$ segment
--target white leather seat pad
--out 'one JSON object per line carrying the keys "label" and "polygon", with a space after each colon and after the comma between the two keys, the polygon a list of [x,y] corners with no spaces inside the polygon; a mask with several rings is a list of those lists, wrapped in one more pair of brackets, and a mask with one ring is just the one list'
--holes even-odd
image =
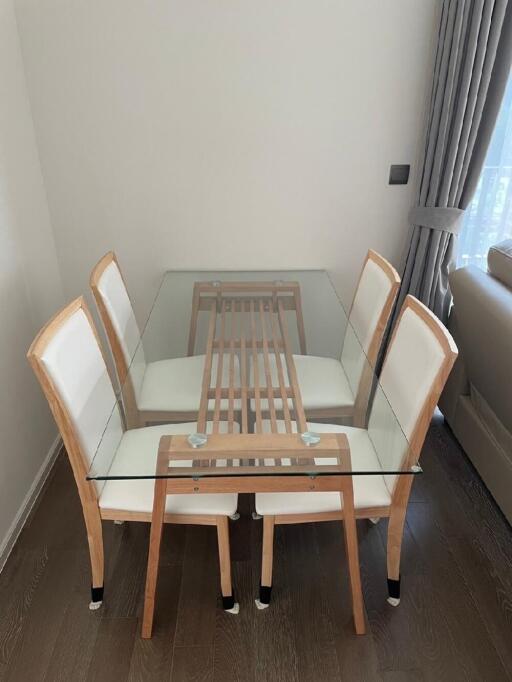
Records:
{"label": "white leather seat pad", "polygon": [[[187,357],[163,360],[147,364],[143,382],[138,406],[141,411],[174,411],[178,412],[195,411],[199,410],[205,359],[205,355]],[[222,385],[227,388],[229,384],[230,358],[229,354],[224,354],[222,370]],[[234,387],[240,387],[240,374],[238,357],[234,356]],[[211,385],[215,387],[217,376],[217,362],[218,356],[214,354],[212,364]],[[228,399],[221,400],[221,409],[228,410]],[[234,400],[234,409],[240,409],[240,401]],[[210,400],[209,409],[214,409],[214,400]]]}
{"label": "white leather seat pad", "polygon": [[[161,425],[130,430],[124,433],[110,470],[110,475],[138,475],[155,471],[159,440],[163,435],[186,434],[195,433],[196,423],[185,423],[183,424]],[[99,506],[103,509],[112,509],[137,512],[151,512],[153,507],[154,487],[155,479],[130,479],[126,480],[107,480],[99,497]],[[237,509],[237,494],[208,494],[168,495],[166,503],[166,513],[189,514],[232,515]],[[221,423],[219,430],[227,433],[227,423]],[[211,432],[211,423],[206,429]],[[238,424],[234,430],[238,432]],[[145,463],[141,466],[141,458]]]}
{"label": "white leather seat pad", "polygon": [[[256,493],[256,509],[259,514],[266,515],[306,514],[338,511],[342,510],[341,495],[336,492],[306,492],[302,493]],[[317,423],[308,423],[308,430],[320,433],[346,433],[350,446],[353,469],[361,471],[378,471],[382,469],[370,439],[366,430],[357,428]],[[391,502],[391,496],[383,476],[379,475],[355,475],[353,479],[355,508],[362,508],[380,506],[388,506]],[[266,432],[270,431],[270,421],[265,421],[262,426]],[[284,421],[278,421],[279,432],[285,432]],[[296,431],[295,422],[293,431]]]}
{"label": "white leather seat pad", "polygon": [[[354,397],[347,378],[340,361],[332,358],[304,355],[293,355],[304,408],[306,410],[333,408],[345,406],[354,404]],[[258,357],[259,383],[262,397],[265,395],[266,381],[263,357],[260,353]],[[278,378],[276,358],[273,353],[269,358],[273,386],[278,386]],[[284,355],[281,356],[284,378],[288,386],[289,382]],[[250,384],[254,386],[253,361],[251,356],[250,361]],[[283,402],[279,399],[274,399],[275,410],[281,410]],[[267,409],[267,400],[261,400],[262,409]],[[251,401],[251,409],[254,410],[254,401]],[[292,401],[288,400],[291,408]]]}

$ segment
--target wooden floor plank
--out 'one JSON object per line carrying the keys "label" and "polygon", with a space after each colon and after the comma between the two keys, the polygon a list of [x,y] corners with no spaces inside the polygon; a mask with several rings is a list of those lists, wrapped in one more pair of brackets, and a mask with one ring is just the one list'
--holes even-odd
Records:
{"label": "wooden floor plank", "polygon": [[187,531],[185,557],[183,563],[176,631],[175,647],[191,646],[213,647],[215,632],[216,613],[220,591],[220,585],[216,528],[207,526],[188,526]]}
{"label": "wooden floor plank", "polygon": [[232,575],[236,598],[240,605],[240,611],[238,615],[227,613],[218,607],[216,613],[216,618],[214,648],[214,682],[256,682],[255,673],[256,652],[255,643],[255,631],[257,610],[254,602],[255,592],[255,585],[252,561],[233,562]]}
{"label": "wooden floor plank", "polygon": [[293,623],[298,670],[300,682],[315,682],[320,679],[326,682],[334,682],[340,679],[335,637],[329,606],[331,596],[325,588],[324,572],[330,570],[342,579],[342,564],[345,552],[331,562],[327,558],[324,547],[319,548],[314,524],[305,524],[289,527],[286,532],[286,545],[284,549],[289,570],[288,575],[290,588],[295,604]]}
{"label": "wooden floor plank", "polygon": [[466,680],[499,679],[506,680],[510,676],[499,656],[466,582],[453,555],[451,540],[445,536],[439,526],[431,527],[430,532],[420,531],[423,527],[421,516],[426,513],[425,504],[415,504],[408,510],[408,527],[415,536],[417,554],[422,554],[425,562],[429,564],[429,571],[409,585],[404,580],[403,589],[404,600],[410,600],[412,614],[430,614],[431,622],[430,628],[425,617],[411,617],[411,624],[424,642],[435,626],[439,648],[439,659],[444,661],[442,671],[446,671],[446,662],[451,651],[453,664],[452,671],[454,675],[463,673]]}
{"label": "wooden floor plank", "polygon": [[90,576],[89,554],[84,550],[77,555],[77,571],[74,577],[74,585],[71,598],[68,603],[53,649],[49,664],[44,676],[45,682],[66,682],[71,679],[75,682],[81,682],[87,678],[87,674],[93,655],[102,618],[102,611],[90,611],[88,607],[90,595],[87,587]]}
{"label": "wooden floor plank", "polygon": [[5,680],[15,682],[22,680],[43,680],[51,659],[69,601],[72,596],[79,559],[77,552],[73,550],[51,550],[48,555],[48,559],[34,594],[26,620],[14,651],[6,669]]}
{"label": "wooden floor plank", "polygon": [[254,495],[250,494],[240,494],[238,497],[238,510],[241,515],[237,521],[230,521],[230,539],[232,562],[250,561],[251,557],[251,536],[254,526],[254,522],[251,515],[254,505]]}
{"label": "wooden floor plank", "polygon": [[[512,544],[510,540],[510,527],[497,507],[475,470],[465,456],[461,454],[453,434],[437,418],[431,427],[425,448],[431,464],[429,468],[429,481],[433,487],[443,485],[446,501],[437,499],[422,508],[424,513],[416,519],[416,534],[427,533],[437,525],[442,529],[443,535],[449,539],[450,552],[469,590],[480,615],[505,667],[512,671]],[[448,499],[450,510],[446,508]]]}
{"label": "wooden floor plank", "polygon": [[508,670],[512,672],[512,592],[510,586],[503,581],[499,571],[495,567],[487,552],[487,543],[482,543],[476,539],[472,541],[461,538],[451,542],[450,551],[466,584],[468,589],[496,649],[504,665]]}
{"label": "wooden floor plank", "polygon": [[70,464],[64,451],[57,459],[54,468],[45,488],[45,494],[41,497],[23,530],[20,538],[25,549],[35,549],[43,547],[50,549],[87,549],[87,540],[82,510],[75,483],[72,477]]}
{"label": "wooden floor plank", "polygon": [[176,647],[174,651],[174,661],[171,679],[172,682],[212,682],[213,678],[213,647],[203,646],[188,646],[184,647]]}
{"label": "wooden floor plank", "polygon": [[138,619],[134,617],[125,618],[121,617],[115,618],[104,617],[101,621],[86,678],[87,682],[111,682],[115,680],[126,680],[129,673],[132,652],[139,625]]}
{"label": "wooden floor plank", "polygon": [[31,606],[36,592],[45,570],[48,559],[47,548],[36,550],[25,550],[18,544],[15,548],[0,578],[0,680],[5,676],[7,668],[17,644],[24,631],[26,620],[29,616]]}
{"label": "wooden floor plank", "polygon": [[[283,682],[296,682],[300,681],[293,623],[295,602],[294,591],[290,584],[288,561],[285,549],[285,539],[287,528],[282,525],[275,528],[274,547],[274,564],[272,598],[269,608],[257,611],[255,615],[255,646],[256,652],[255,675],[258,682],[272,682],[276,680]],[[261,574],[261,546],[262,524],[260,520],[257,525],[258,530],[252,535],[253,549],[253,571],[256,578],[254,582],[254,596],[258,597],[258,587]]]}

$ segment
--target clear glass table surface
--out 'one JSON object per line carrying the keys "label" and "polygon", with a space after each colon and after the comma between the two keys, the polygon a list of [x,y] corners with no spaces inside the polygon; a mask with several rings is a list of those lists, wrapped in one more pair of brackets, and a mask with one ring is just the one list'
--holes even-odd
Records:
{"label": "clear glass table surface", "polygon": [[363,337],[361,321],[347,315],[326,270],[243,271],[186,271],[165,272],[142,332],[131,322],[123,332],[128,373],[111,408],[111,414],[86,478],[101,480],[120,479],[285,476],[381,476],[390,489],[396,476],[422,472],[416,454],[410,451],[406,436],[365,354],[370,340]]}

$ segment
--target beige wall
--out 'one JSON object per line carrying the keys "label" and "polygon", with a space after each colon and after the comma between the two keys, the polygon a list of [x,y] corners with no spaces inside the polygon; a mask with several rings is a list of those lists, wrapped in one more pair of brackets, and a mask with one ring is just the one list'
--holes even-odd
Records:
{"label": "beige wall", "polygon": [[0,309],[1,313],[0,340],[0,565],[10,539],[25,508],[24,502],[37,485],[48,454],[56,438],[57,430],[46,404],[25,357],[29,345],[44,320],[62,304],[62,290],[55,249],[27,94],[12,0],[0,0]]}
{"label": "beige wall", "polygon": [[349,301],[363,257],[370,245],[398,263],[406,236],[408,210],[414,199],[414,186],[390,187],[387,183],[390,163],[416,163],[433,56],[438,0],[215,0],[155,0],[149,3],[138,0],[15,0],[31,101],[65,289],[68,297],[84,290],[90,266],[106,249],[115,248],[125,270],[139,317],[144,317],[160,274],[169,267],[255,267],[320,266],[332,269],[344,300]]}

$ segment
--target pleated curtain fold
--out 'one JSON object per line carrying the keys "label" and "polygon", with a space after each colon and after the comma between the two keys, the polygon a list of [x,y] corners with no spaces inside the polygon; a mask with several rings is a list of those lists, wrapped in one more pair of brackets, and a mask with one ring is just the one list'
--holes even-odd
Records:
{"label": "pleated curtain fold", "polygon": [[447,278],[455,263],[455,246],[464,213],[475,191],[497,117],[510,71],[512,56],[512,4],[505,0],[443,0],[418,200],[409,217],[413,226],[403,272],[402,284],[398,300],[397,314],[406,295],[410,293],[416,296],[445,322],[452,301]]}

